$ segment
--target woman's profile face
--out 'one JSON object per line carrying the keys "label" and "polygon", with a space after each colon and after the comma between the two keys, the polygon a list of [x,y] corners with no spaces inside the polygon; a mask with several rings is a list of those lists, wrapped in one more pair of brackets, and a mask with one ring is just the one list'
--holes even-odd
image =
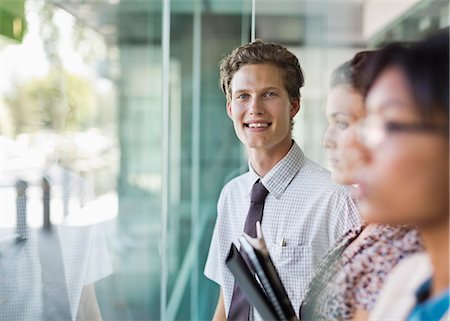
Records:
{"label": "woman's profile face", "polygon": [[358,172],[357,182],[359,186],[360,210],[366,221],[390,224],[413,224],[419,226],[441,224],[448,220],[449,206],[449,160],[448,119],[444,117],[436,117],[426,123],[431,126],[431,130],[417,129],[426,122],[420,115],[403,72],[395,67],[390,67],[381,73],[369,91],[366,102],[367,116],[360,132],[360,151],[366,155],[364,163]]}
{"label": "woman's profile face", "polygon": [[354,152],[347,142],[351,137],[354,125],[363,117],[365,113],[363,97],[360,93],[348,85],[337,85],[331,89],[327,97],[326,114],[328,126],[324,136],[323,144],[326,149],[328,160],[332,170],[332,176],[333,180],[340,184],[354,184],[353,171],[357,165],[354,161]]}

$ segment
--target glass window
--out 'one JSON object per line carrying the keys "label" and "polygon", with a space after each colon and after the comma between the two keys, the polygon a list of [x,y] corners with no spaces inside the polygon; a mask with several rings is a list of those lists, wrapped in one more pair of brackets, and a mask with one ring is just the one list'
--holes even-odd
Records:
{"label": "glass window", "polygon": [[[216,203],[223,184],[247,170],[246,154],[236,136],[225,109],[226,101],[218,85],[220,60],[234,48],[252,40],[252,36],[285,45],[298,56],[305,74],[305,86],[301,91],[301,112],[296,116],[293,135],[308,157],[326,167],[325,153],[321,143],[326,124],[324,112],[330,72],[364,48],[374,48],[389,40],[415,40],[434,30],[448,25],[448,1],[410,1],[391,10],[391,3],[366,1],[228,0],[191,1],[121,0],[65,0],[47,1],[25,0],[2,0],[0,4],[0,92],[1,195],[0,244],[2,266],[18,278],[24,273],[41,273],[35,270],[17,269],[14,263],[24,245],[16,240],[31,240],[33,233],[51,225],[74,228],[59,234],[67,283],[81,283],[68,289],[68,300],[72,315],[78,315],[78,299],[95,284],[96,300],[104,320],[211,320],[218,298],[218,286],[202,276],[216,217]],[[37,296],[36,311],[25,314],[9,310],[13,317],[34,320],[31,316],[41,315],[45,299],[40,288],[15,303],[17,308]],[[68,271],[66,254],[84,252],[78,263],[83,266],[83,278],[70,278],[82,268]],[[16,296],[33,285],[28,283],[14,290]],[[67,239],[81,243],[80,247],[64,245]],[[5,260],[3,253],[11,253],[10,261]],[[3,272],[0,284],[8,283]],[[35,248],[35,260],[42,259]],[[0,311],[3,303],[0,289]]]}

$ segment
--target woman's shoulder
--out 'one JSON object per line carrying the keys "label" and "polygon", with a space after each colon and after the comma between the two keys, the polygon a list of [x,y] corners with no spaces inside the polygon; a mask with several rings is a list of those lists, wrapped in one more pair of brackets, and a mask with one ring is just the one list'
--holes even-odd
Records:
{"label": "woman's shoulder", "polygon": [[427,253],[417,253],[401,261],[388,276],[374,307],[370,315],[369,320],[382,320],[388,317],[394,319],[403,320],[414,305],[415,303],[415,293],[418,287],[427,279],[432,275],[432,267]]}
{"label": "woman's shoulder", "polygon": [[423,252],[423,247],[418,236],[414,230],[377,225],[368,225],[363,231],[348,248],[344,253],[342,260],[342,265],[348,280],[352,285],[353,293],[360,293],[358,303],[366,309],[372,307],[387,277],[396,267],[400,263],[417,253]]}
{"label": "woman's shoulder", "polygon": [[[399,282],[403,279],[413,280],[420,279],[420,283],[426,275],[427,278],[431,273],[432,269],[429,257],[426,252],[421,252],[412,255],[405,259],[397,265],[389,276],[387,282]],[[392,279],[394,281],[389,281]],[[414,289],[417,287],[415,285]]]}
{"label": "woman's shoulder", "polygon": [[409,227],[397,227],[382,225],[375,225],[365,228],[359,237],[355,240],[355,244],[350,245],[346,257],[353,260],[358,257],[365,258],[373,258],[379,255],[385,263],[391,261],[395,265],[404,258],[410,255],[423,251],[423,244],[416,229]]}

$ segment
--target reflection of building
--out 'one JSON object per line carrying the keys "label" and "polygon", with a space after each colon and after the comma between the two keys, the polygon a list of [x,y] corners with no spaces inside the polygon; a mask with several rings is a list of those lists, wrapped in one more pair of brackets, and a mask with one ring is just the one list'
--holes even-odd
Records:
{"label": "reflection of building", "polygon": [[[115,276],[98,289],[105,320],[152,320],[160,318],[162,268],[168,271],[166,319],[209,319],[215,306],[217,288],[201,275],[215,218],[215,205],[220,189],[226,180],[238,174],[239,168],[246,165],[245,158],[225,111],[225,100],[218,87],[218,61],[235,46],[249,41],[251,32],[251,0],[171,1],[170,62],[170,121],[169,136],[165,137],[161,121],[162,107],[161,65],[164,52],[162,48],[162,2],[150,0],[117,0],[103,1],[51,0],[55,5],[71,13],[79,23],[94,30],[104,39],[110,51],[120,57],[98,64],[99,73],[116,81],[118,105],[103,107],[101,115],[118,112],[111,120],[118,129],[115,139],[119,142],[121,157],[119,167],[119,175],[108,179],[118,181],[119,215],[108,236],[115,259]],[[257,0],[256,5],[256,37],[283,43],[298,54],[306,75],[306,84],[302,92],[302,109],[296,120],[294,135],[307,154],[317,162],[324,163],[324,154],[320,144],[325,125],[323,112],[329,72],[338,64],[350,58],[353,53],[367,46],[373,47],[389,39],[414,40],[437,28],[448,25],[448,2],[439,0],[407,1],[394,11],[390,2],[370,1],[301,1],[293,0],[271,1]],[[165,252],[160,250],[162,231],[161,211],[162,183],[169,184],[167,240]],[[167,138],[169,146],[168,177],[162,175],[163,138]]]}

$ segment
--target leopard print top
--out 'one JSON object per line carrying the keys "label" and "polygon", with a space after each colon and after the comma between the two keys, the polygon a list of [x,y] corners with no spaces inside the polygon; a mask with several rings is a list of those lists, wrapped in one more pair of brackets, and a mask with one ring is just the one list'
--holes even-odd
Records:
{"label": "leopard print top", "polygon": [[380,291],[386,277],[389,273],[403,258],[423,250],[423,246],[416,229],[409,227],[395,227],[383,225],[375,225],[362,239],[358,239],[355,244],[349,245],[359,236],[363,229],[349,231],[327,255],[317,269],[308,289],[300,310],[300,320],[305,321],[309,320],[314,321],[352,320],[356,309],[371,310]]}

